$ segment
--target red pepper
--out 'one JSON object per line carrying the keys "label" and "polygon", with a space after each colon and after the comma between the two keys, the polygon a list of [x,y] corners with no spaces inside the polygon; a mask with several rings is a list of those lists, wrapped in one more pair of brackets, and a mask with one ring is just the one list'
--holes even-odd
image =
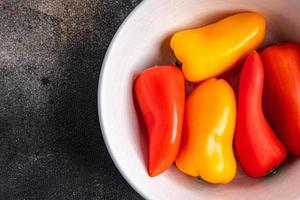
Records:
{"label": "red pepper", "polygon": [[239,83],[239,90],[238,109],[235,139],[235,143],[236,151],[242,167],[246,174],[252,177],[260,177],[265,175],[270,171],[280,165],[284,160],[286,156],[286,150],[279,140],[266,120],[262,110],[262,96],[264,80],[264,69],[259,54],[255,51],[249,55],[243,66]]}
{"label": "red pepper", "polygon": [[270,121],[270,123],[281,139],[289,151],[296,156],[300,156],[300,45],[293,43],[287,43],[277,46],[272,46],[264,50],[262,54],[261,53],[263,63],[265,67],[265,75],[266,73],[264,96],[264,106],[266,113],[266,115]]}
{"label": "red pepper", "polygon": [[145,70],[139,75],[135,82],[135,93],[147,127],[149,148],[148,169],[149,176],[155,176],[161,173],[170,167],[176,158],[180,145],[182,127],[184,110],[185,92],[184,77],[180,69],[174,66],[156,66]]}

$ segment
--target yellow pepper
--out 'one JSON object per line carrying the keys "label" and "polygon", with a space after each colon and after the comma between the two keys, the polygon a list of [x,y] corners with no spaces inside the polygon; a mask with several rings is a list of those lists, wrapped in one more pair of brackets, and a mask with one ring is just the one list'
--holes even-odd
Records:
{"label": "yellow pepper", "polygon": [[191,176],[199,176],[204,180],[211,183],[228,183],[236,176],[236,161],[233,153],[233,149],[232,145],[236,119],[236,104],[234,92],[230,85],[224,79],[219,79],[211,78],[197,86],[186,100],[185,114],[181,147],[176,161],[176,165],[179,170]]}
{"label": "yellow pepper", "polygon": [[266,22],[264,17],[254,12],[250,12],[246,13],[241,13],[223,19],[217,22],[200,28],[181,31],[174,34],[171,40],[170,45],[176,57],[182,64],[184,74],[187,80],[193,82],[198,82],[219,75],[233,67],[239,64],[242,60],[246,58],[248,54],[257,48],[264,39]]}

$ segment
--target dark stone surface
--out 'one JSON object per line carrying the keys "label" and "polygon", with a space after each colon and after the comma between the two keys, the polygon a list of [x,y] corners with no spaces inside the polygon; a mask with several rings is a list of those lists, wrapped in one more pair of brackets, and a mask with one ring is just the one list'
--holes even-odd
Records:
{"label": "dark stone surface", "polygon": [[102,139],[97,112],[97,87],[101,64],[110,41],[118,27],[140,0],[13,0],[0,0],[0,169],[0,199],[92,199],[138,199],[142,198],[126,183],[113,164]]}

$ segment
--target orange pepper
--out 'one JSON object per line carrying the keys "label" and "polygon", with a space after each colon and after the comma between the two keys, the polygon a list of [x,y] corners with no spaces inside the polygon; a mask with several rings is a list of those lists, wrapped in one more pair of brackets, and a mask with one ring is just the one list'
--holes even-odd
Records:
{"label": "orange pepper", "polygon": [[236,161],[234,156],[232,147],[236,118],[236,105],[235,96],[232,88],[225,80],[212,78],[199,85],[195,88],[187,99],[186,104],[181,147],[176,162],[178,169],[187,174],[193,176],[199,176],[204,180],[211,183],[228,183],[235,177],[236,171]]}
{"label": "orange pepper", "polygon": [[241,13],[230,16],[212,24],[198,28],[180,31],[174,34],[171,39],[170,45],[176,57],[182,64],[182,68],[186,79],[192,82],[199,82],[215,76],[219,75],[237,65],[246,58],[249,53],[257,48],[263,40],[265,35],[265,18],[260,14],[252,12],[245,13]]}

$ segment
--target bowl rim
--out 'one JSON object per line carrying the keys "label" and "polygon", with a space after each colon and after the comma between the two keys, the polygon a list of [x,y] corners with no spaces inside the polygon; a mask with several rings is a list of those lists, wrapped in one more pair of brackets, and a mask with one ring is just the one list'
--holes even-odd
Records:
{"label": "bowl rim", "polygon": [[134,180],[127,175],[122,168],[121,164],[118,162],[111,148],[110,148],[108,139],[107,135],[108,135],[103,122],[104,115],[101,108],[103,107],[101,99],[102,95],[103,85],[103,79],[109,58],[111,56],[112,50],[115,44],[116,40],[120,37],[121,33],[128,22],[136,12],[144,6],[146,1],[141,1],[130,13],[125,19],[119,27],[112,39],[107,50],[103,60],[100,73],[98,82],[97,103],[98,115],[100,124],[101,132],[105,144],[109,154],[114,164],[122,176],[133,189],[140,195],[144,198],[149,198],[150,194],[148,194],[134,182]]}

